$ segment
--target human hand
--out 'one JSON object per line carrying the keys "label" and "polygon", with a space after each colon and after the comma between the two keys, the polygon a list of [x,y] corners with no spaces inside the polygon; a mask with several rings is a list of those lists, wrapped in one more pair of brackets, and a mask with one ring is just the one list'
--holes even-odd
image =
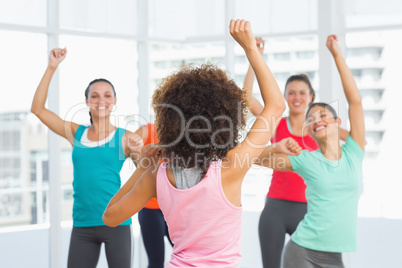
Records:
{"label": "human hand", "polygon": [[338,39],[337,35],[329,35],[327,39],[326,45],[329,50],[333,56],[333,57],[342,56],[342,51],[338,43],[337,44]]}
{"label": "human hand", "polygon": [[162,151],[161,147],[157,144],[149,144],[142,147],[140,156],[139,165],[141,167],[146,169],[152,166],[159,164],[162,159]]}
{"label": "human hand", "polygon": [[48,64],[50,67],[57,68],[58,65],[65,59],[67,52],[66,48],[62,49],[60,48],[56,48],[52,50],[51,51],[49,57],[49,64]]}
{"label": "human hand", "polygon": [[261,55],[263,55],[265,44],[265,40],[264,40],[260,37],[256,37],[256,44],[259,51]]}
{"label": "human hand", "polygon": [[277,152],[285,154],[295,156],[299,155],[301,153],[302,149],[299,145],[293,138],[289,137],[284,139],[283,139],[277,143],[276,142]]}
{"label": "human hand", "polygon": [[241,47],[245,50],[255,49],[257,48],[255,39],[252,32],[250,23],[249,21],[241,20],[233,20],[233,18],[230,22],[230,33],[232,36]]}
{"label": "human hand", "polygon": [[138,134],[127,131],[123,137],[123,140],[130,153],[135,153],[139,155],[140,155],[142,147],[145,145],[143,145],[143,141],[142,139]]}

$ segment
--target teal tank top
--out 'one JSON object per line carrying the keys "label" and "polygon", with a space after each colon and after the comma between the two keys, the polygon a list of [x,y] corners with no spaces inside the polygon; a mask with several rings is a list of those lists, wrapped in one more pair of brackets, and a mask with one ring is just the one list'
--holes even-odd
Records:
{"label": "teal tank top", "polygon": [[[80,125],[75,134],[72,156],[74,170],[73,191],[74,189],[73,220],[73,227],[105,226],[102,219],[102,216],[106,207],[110,200],[121,187],[120,171],[126,158],[121,141],[126,130],[118,128],[113,137],[107,143],[97,147],[87,147],[81,143],[81,138],[84,132],[87,127]],[[131,219],[128,220],[119,225],[131,225]]]}

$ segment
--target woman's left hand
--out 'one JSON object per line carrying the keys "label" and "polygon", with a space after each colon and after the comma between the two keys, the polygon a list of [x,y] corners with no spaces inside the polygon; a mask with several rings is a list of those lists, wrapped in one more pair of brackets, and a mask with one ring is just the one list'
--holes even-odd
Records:
{"label": "woman's left hand", "polygon": [[256,41],[254,37],[252,32],[250,23],[249,21],[241,20],[234,20],[232,19],[230,23],[230,33],[232,36],[237,42],[245,51],[251,49],[257,49]]}
{"label": "woman's left hand", "polygon": [[141,152],[139,162],[139,166],[146,169],[152,166],[158,165],[162,159],[162,151],[161,147],[157,144],[150,144],[143,146]]}

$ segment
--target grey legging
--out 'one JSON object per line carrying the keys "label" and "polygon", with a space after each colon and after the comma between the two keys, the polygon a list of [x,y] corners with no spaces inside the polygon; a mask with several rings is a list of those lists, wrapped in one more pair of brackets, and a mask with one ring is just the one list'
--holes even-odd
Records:
{"label": "grey legging", "polygon": [[105,247],[106,256],[109,268],[131,268],[132,244],[131,226],[126,226],[109,227],[107,226],[83,227],[73,227],[71,237],[68,258],[68,268],[95,268],[98,262],[100,254],[101,244],[104,243]]}
{"label": "grey legging", "polygon": [[307,204],[302,202],[296,202],[271,198],[267,198],[265,206],[261,214],[259,222],[259,236],[262,259],[264,268],[280,268],[281,264],[282,251],[283,249],[286,233],[290,235],[295,231],[298,224],[303,218],[307,211]]}
{"label": "grey legging", "polygon": [[285,248],[283,264],[283,268],[344,268],[342,258],[342,254],[338,253],[319,251],[309,249],[299,246],[291,240],[287,244]]}

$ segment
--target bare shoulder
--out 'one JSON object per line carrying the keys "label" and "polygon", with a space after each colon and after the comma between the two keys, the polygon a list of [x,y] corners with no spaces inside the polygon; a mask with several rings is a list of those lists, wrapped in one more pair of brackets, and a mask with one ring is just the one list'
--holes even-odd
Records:
{"label": "bare shoulder", "polygon": [[139,127],[134,133],[138,135],[144,140],[146,140],[148,135],[148,129],[147,125],[143,125]]}

